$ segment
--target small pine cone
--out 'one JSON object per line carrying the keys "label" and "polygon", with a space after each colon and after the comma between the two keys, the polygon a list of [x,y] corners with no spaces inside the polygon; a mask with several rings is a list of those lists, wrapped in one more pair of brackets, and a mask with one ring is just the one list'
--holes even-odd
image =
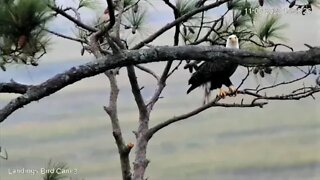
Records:
{"label": "small pine cone", "polygon": [[294,0],[289,4],[289,8],[291,8],[296,4],[296,0]]}
{"label": "small pine cone", "polygon": [[264,0],[259,0],[259,5],[262,6],[264,5]]}
{"label": "small pine cone", "polygon": [[272,70],[270,67],[265,67],[264,72],[268,74],[271,74]]}
{"label": "small pine cone", "polygon": [[259,73],[262,78],[266,77],[265,76],[265,72],[262,70],[260,70]]}
{"label": "small pine cone", "polygon": [[18,48],[21,49],[26,45],[27,41],[27,36],[23,35],[21,35],[18,40]]}
{"label": "small pine cone", "polygon": [[135,4],[133,8],[133,12],[136,13],[138,12],[139,6],[138,4]]}

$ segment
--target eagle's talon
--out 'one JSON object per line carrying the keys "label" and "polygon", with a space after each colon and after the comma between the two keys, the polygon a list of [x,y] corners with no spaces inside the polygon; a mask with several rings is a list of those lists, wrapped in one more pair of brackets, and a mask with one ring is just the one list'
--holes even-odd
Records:
{"label": "eagle's talon", "polygon": [[219,91],[218,96],[223,99],[228,95],[228,93],[222,89],[219,89]]}
{"label": "eagle's talon", "polygon": [[232,96],[236,96],[237,94],[237,89],[233,86],[232,85],[228,87],[229,89],[228,95]]}
{"label": "eagle's talon", "polygon": [[[229,61],[217,61],[215,62],[203,62],[196,70],[189,79],[188,84],[192,86],[188,88],[187,93],[188,94],[193,90],[201,85],[210,84],[210,90],[218,89],[217,98],[224,98],[227,96],[237,96],[237,89],[232,86],[232,82],[230,80],[230,76],[236,71],[238,64],[237,62]],[[226,48],[239,49],[239,43],[238,39],[236,35],[231,35],[227,37]],[[229,86],[227,91],[222,90],[223,85]],[[205,91],[205,97],[206,99],[208,93]],[[208,100],[204,99],[204,103]]]}

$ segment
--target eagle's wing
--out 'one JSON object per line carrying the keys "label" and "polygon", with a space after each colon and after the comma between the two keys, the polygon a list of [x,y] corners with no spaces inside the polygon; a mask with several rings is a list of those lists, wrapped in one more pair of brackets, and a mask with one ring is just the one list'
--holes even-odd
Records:
{"label": "eagle's wing", "polygon": [[209,74],[214,73],[221,73],[232,74],[237,66],[238,65],[234,62],[229,60],[213,60],[215,61],[205,62],[202,64],[200,66],[198,70],[201,73]]}
{"label": "eagle's wing", "polygon": [[[189,80],[189,84],[192,86],[188,89],[187,93],[191,92],[194,89],[208,82],[211,82],[211,85],[215,84],[216,81],[217,83],[222,85],[223,81],[228,80],[231,75],[233,74],[236,69],[238,65],[235,62],[226,60],[214,60],[216,61],[209,62],[205,62],[200,65],[198,70],[194,73],[192,75],[190,79]],[[211,86],[214,87],[216,86]]]}

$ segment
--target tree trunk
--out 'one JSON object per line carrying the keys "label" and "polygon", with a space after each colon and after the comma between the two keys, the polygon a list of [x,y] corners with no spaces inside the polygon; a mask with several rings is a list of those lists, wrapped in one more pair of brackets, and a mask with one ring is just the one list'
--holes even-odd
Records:
{"label": "tree trunk", "polygon": [[125,152],[119,152],[120,154],[121,169],[122,173],[123,180],[130,180],[132,179],[130,170],[131,168],[130,169],[130,164],[129,153]]}
{"label": "tree trunk", "polygon": [[136,135],[136,145],[135,158],[133,171],[133,180],[144,180],[144,177],[145,171],[148,165],[149,161],[146,157],[147,150],[148,140],[146,136],[146,133],[148,129],[149,116],[141,120],[140,119],[138,131]]}

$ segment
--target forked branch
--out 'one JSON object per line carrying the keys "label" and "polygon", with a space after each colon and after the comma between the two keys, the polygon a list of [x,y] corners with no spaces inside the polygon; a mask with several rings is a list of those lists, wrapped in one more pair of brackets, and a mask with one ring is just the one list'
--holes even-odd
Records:
{"label": "forked branch", "polygon": [[320,48],[315,47],[306,51],[288,52],[255,52],[243,50],[234,50],[220,47],[196,46],[183,46],[171,47],[164,46],[147,49],[123,51],[119,54],[105,56],[94,62],[90,62],[70,69],[62,73],[58,74],[44,82],[38,85],[34,86],[24,94],[11,101],[4,107],[0,111],[0,122],[4,121],[8,116],[18,109],[31,102],[36,101],[52,94],[67,86],[83,79],[103,73],[107,70],[133,65],[154,62],[177,60],[194,60],[211,61],[214,59],[237,61],[240,65],[247,66],[303,66],[320,64]]}
{"label": "forked branch", "polygon": [[109,105],[107,108],[105,105],[104,109],[110,117],[112,126],[113,133],[119,153],[120,157],[122,176],[124,180],[131,180],[131,175],[132,177],[130,163],[129,154],[133,146],[132,142],[126,145],[122,135],[120,124],[118,117],[117,108],[117,102],[119,91],[119,90],[116,79],[116,75],[113,74],[109,72],[107,72],[105,73],[109,80],[110,84],[111,92],[110,91]]}

